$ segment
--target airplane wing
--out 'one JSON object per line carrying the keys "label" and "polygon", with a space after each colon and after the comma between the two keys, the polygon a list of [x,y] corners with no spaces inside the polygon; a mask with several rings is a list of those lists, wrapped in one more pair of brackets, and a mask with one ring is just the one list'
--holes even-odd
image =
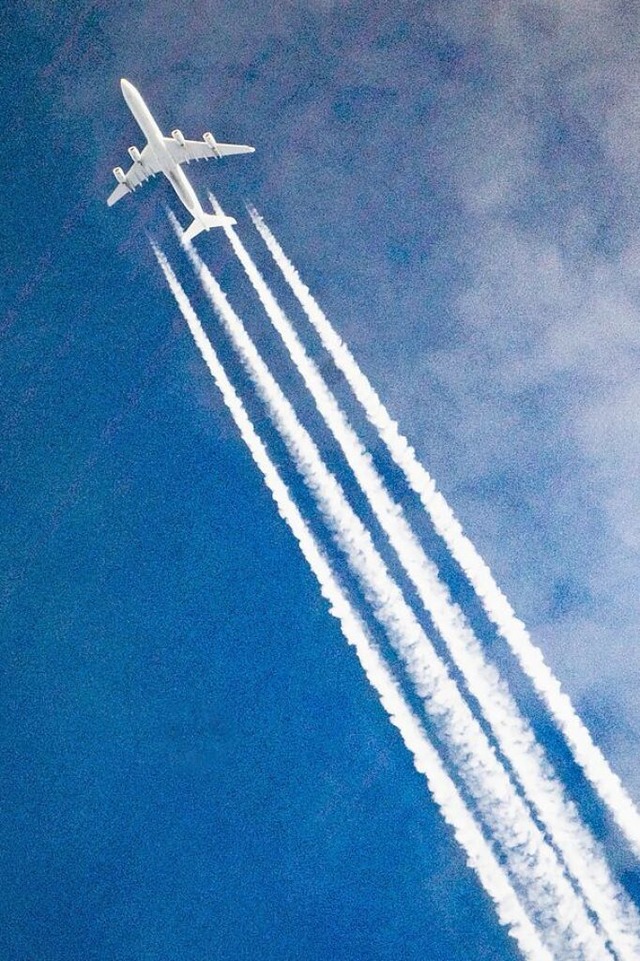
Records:
{"label": "airplane wing", "polygon": [[108,205],[112,206],[120,199],[133,191],[159,172],[160,168],[156,164],[155,157],[148,145],[141,151],[140,160],[133,163],[125,175],[125,182],[118,184],[106,201]]}
{"label": "airplane wing", "polygon": [[165,137],[165,143],[174,161],[179,164],[189,163],[193,160],[210,159],[231,155],[254,152],[255,148],[247,145],[219,143],[211,138],[211,142],[186,140],[179,142],[172,137]]}

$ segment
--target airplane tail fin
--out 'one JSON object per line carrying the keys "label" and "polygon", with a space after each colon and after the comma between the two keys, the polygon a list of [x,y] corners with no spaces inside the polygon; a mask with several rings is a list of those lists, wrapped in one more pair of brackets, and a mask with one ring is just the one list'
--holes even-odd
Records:
{"label": "airplane tail fin", "polygon": [[199,219],[194,219],[191,224],[183,233],[184,239],[190,241],[202,232],[207,231],[213,228],[225,226],[225,224],[232,225],[236,224],[236,219],[223,215],[213,215],[205,214],[203,218]]}

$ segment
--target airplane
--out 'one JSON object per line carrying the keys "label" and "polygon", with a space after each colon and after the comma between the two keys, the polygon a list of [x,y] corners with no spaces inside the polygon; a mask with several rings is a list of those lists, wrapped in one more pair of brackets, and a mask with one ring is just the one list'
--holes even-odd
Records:
{"label": "airplane", "polygon": [[202,141],[187,140],[179,129],[173,130],[170,137],[165,138],[137,89],[127,80],[123,78],[121,82],[122,95],[148,142],[141,151],[133,145],[127,149],[133,163],[126,173],[121,167],[115,167],[113,172],[118,184],[107,200],[107,204],[111,206],[158,173],[164,173],[183,204],[194,218],[191,224],[183,233],[184,239],[191,240],[203,231],[229,223],[236,224],[235,219],[222,215],[208,214],[203,210],[192,186],[181,168],[181,164],[202,159],[219,158],[229,155],[254,152],[255,148],[245,145],[218,143],[211,133],[204,133]]}

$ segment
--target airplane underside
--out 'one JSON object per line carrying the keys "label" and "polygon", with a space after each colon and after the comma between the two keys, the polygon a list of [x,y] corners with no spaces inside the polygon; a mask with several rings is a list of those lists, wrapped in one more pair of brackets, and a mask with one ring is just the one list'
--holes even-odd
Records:
{"label": "airplane underside", "polygon": [[182,164],[201,159],[218,159],[229,155],[253,152],[254,148],[247,145],[218,143],[211,133],[205,133],[201,141],[187,140],[179,129],[174,129],[169,137],[163,135],[139,93],[129,81],[122,79],[121,86],[125,100],[147,140],[145,147],[141,150],[132,145],[128,151],[133,163],[126,172],[120,167],[114,168],[113,173],[118,183],[106,202],[112,206],[159,173],[165,174],[185,208],[190,212],[194,219],[184,233],[186,239],[191,240],[201,232],[229,223],[234,224],[235,220],[222,215],[205,213],[191,185],[182,168]]}

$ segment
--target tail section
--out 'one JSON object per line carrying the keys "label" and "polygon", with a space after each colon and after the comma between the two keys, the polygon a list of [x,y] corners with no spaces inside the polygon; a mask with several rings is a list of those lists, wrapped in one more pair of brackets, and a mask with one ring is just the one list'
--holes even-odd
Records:
{"label": "tail section", "polygon": [[223,215],[212,215],[206,214],[201,217],[194,219],[191,224],[183,233],[183,238],[188,241],[191,241],[203,231],[218,227],[223,227],[225,224],[232,225],[236,224],[236,219]]}

